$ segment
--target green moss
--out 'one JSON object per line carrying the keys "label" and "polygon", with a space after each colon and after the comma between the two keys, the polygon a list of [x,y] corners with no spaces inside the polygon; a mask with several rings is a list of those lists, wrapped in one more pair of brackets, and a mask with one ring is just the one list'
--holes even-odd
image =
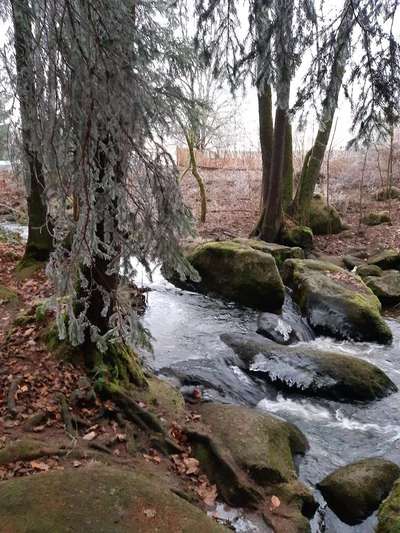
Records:
{"label": "green moss", "polygon": [[375,533],[400,533],[400,481],[397,481],[394,485],[391,492],[387,498],[382,504],[379,509],[378,516],[378,525]]}
{"label": "green moss", "polygon": [[296,301],[307,316],[313,326],[325,333],[341,338],[349,338],[362,341],[376,341],[384,344],[392,342],[392,335],[390,329],[380,315],[381,305],[378,299],[359,277],[335,265],[312,260],[294,260],[290,259],[285,262],[283,270],[283,277],[285,281],[294,291],[294,296]]}
{"label": "green moss", "polygon": [[385,223],[391,223],[391,219],[389,213],[390,212],[385,211],[383,212],[372,212],[367,215],[362,219],[362,223],[369,226],[374,226],[379,225]]}
{"label": "green moss", "polygon": [[17,279],[24,280],[32,277],[37,271],[41,269],[45,266],[45,262],[38,261],[34,258],[29,256],[24,256],[18,263],[15,269],[15,274]]}
{"label": "green moss", "polygon": [[345,522],[351,525],[361,523],[376,510],[382,501],[389,493],[395,481],[400,476],[400,468],[395,464],[382,458],[368,458],[337,469],[318,484],[319,489],[334,512]]}
{"label": "green moss", "polygon": [[133,470],[94,466],[89,468],[69,469],[15,479],[1,483],[0,489],[0,521],[2,529],[7,532],[54,533],[62,533],[84,531],[91,533],[172,533],[178,532],[189,533],[195,530],[200,533],[222,533],[228,530],[216,523],[204,513],[173,493],[156,478],[149,479]]}
{"label": "green moss", "polygon": [[0,285],[0,302],[5,303],[9,303],[16,302],[18,299],[18,294],[14,291],[3,285]]}
{"label": "green moss", "polygon": [[188,255],[188,259],[194,268],[199,272],[201,279],[198,289],[208,292],[214,292],[241,304],[267,311],[277,311],[281,309],[284,299],[284,287],[274,259],[271,255],[233,241],[225,241],[221,242],[209,242],[198,246]]}
{"label": "green moss", "polygon": [[341,232],[343,228],[343,224],[339,215],[335,208],[326,204],[322,197],[316,195],[311,202],[309,219],[310,221],[310,226],[314,235],[320,235],[335,234]]}
{"label": "green moss", "polygon": [[356,272],[360,277],[365,278],[369,276],[375,276],[379,277],[383,274],[383,270],[379,267],[375,265],[361,264],[363,265],[357,266]]}
{"label": "green moss", "polygon": [[384,270],[393,269],[400,270],[400,254],[398,250],[390,249],[386,249],[372,256],[368,260],[368,264],[377,266]]}
{"label": "green moss", "polygon": [[289,227],[285,227],[282,231],[280,238],[280,241],[285,245],[292,247],[299,247],[305,250],[311,250],[313,247],[313,233],[310,227],[304,226],[293,226]]}

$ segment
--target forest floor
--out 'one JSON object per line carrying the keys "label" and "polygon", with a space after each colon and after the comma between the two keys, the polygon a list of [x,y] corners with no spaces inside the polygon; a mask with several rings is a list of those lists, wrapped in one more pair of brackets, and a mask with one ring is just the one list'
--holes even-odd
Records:
{"label": "forest floor", "polygon": [[[208,211],[206,223],[197,226],[197,231],[201,237],[209,239],[221,239],[239,236],[247,237],[255,224],[259,213],[260,177],[260,172],[238,170],[234,171],[208,170],[202,172],[208,196]],[[315,252],[332,255],[344,255],[356,250],[374,251],[379,248],[400,247],[400,200],[392,200],[390,207],[387,202],[375,201],[374,196],[376,188],[370,187],[365,191],[362,206],[363,216],[371,212],[390,211],[392,223],[371,227],[364,225],[359,226],[360,211],[359,192],[356,184],[341,189],[339,184],[335,184],[335,188],[340,190],[340,198],[333,195],[332,204],[339,209],[343,220],[350,226],[350,230],[337,235],[315,236]],[[197,183],[189,173],[183,180],[183,193],[186,203],[190,206],[198,221],[200,204]]]}
{"label": "forest floor", "polygon": [[41,318],[35,312],[38,303],[51,295],[51,287],[43,270],[39,270],[27,279],[19,279],[14,270],[24,251],[22,243],[0,242],[0,481],[37,473],[70,468],[78,469],[90,464],[104,464],[133,469],[159,481],[177,494],[207,510],[213,509],[218,491],[200,470],[198,461],[192,456],[182,428],[189,424],[202,424],[199,416],[188,407],[176,408],[174,396],[169,403],[169,391],[165,389],[162,403],[158,401],[148,392],[137,392],[135,399],[140,407],[156,415],[165,425],[174,448],[166,453],[155,436],[142,428],[128,423],[120,417],[119,410],[111,400],[103,401],[94,394],[83,367],[59,357],[55,351],[47,346],[46,335],[54,317],[51,311]]}

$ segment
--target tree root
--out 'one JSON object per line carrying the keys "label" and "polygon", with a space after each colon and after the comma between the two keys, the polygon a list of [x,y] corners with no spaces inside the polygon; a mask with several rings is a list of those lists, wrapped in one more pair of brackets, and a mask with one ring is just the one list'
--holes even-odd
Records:
{"label": "tree root", "polygon": [[166,431],[157,416],[144,409],[127,393],[118,387],[112,386],[106,386],[107,396],[122,410],[126,418],[137,425],[144,430],[149,430],[166,435]]}

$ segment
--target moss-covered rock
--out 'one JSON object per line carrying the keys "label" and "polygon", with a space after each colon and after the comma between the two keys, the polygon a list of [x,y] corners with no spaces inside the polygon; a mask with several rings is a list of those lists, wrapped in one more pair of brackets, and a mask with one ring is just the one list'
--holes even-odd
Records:
{"label": "moss-covered rock", "polygon": [[18,280],[23,280],[28,279],[32,277],[37,271],[45,267],[46,262],[39,261],[32,257],[28,256],[29,257],[23,257],[18,263],[15,269],[15,274]]}
{"label": "moss-covered rock", "polygon": [[174,533],[178,531],[188,533],[194,530],[203,533],[222,533],[228,531],[216,523],[200,510],[172,493],[155,479],[149,479],[140,475],[133,470],[125,470],[107,467],[92,466],[86,468],[53,472],[0,482],[0,522],[2,531],[16,533],[76,533],[84,531],[88,533]]}
{"label": "moss-covered rock", "polygon": [[395,481],[400,475],[400,467],[393,462],[380,458],[368,458],[337,469],[322,480],[317,486],[323,495],[329,506],[344,523],[354,525],[362,522],[376,510],[389,493]]}
{"label": "moss-covered rock", "polygon": [[256,239],[235,238],[234,241],[265,253],[271,254],[274,258],[279,268],[283,265],[283,263],[286,259],[293,258],[304,259],[304,252],[302,248],[298,247],[294,247],[286,246],[281,244],[273,243],[269,243]]}
{"label": "moss-covered rock", "polygon": [[148,387],[144,390],[138,389],[132,391],[132,397],[138,401],[144,402],[148,409],[160,412],[170,421],[174,420],[175,421],[184,417],[185,413],[185,401],[180,391],[166,381],[153,376],[147,378],[147,383]]}
{"label": "moss-covered rock", "polygon": [[8,304],[9,303],[16,302],[18,299],[18,295],[16,292],[5,286],[0,284],[0,304],[4,303]]}
{"label": "moss-covered rock", "polygon": [[343,225],[339,214],[333,206],[328,206],[320,195],[315,195],[311,203],[310,210],[310,226],[314,235],[320,235],[335,234],[341,232],[343,228]]}
{"label": "moss-covered rock", "polygon": [[376,533],[400,533],[400,480],[395,482],[389,495],[379,508],[378,517],[378,525],[376,529]]}
{"label": "moss-covered rock", "polygon": [[375,198],[379,201],[384,201],[390,199],[388,198],[395,199],[399,199],[400,197],[400,189],[397,187],[393,186],[389,189],[385,187],[381,189],[376,193]]}
{"label": "moss-covered rock", "polygon": [[285,226],[282,231],[280,237],[280,241],[285,245],[292,247],[299,247],[307,251],[313,249],[313,233],[310,227],[304,226],[299,226],[292,225],[288,226]]}
{"label": "moss-covered rock", "polygon": [[227,448],[240,468],[248,472],[253,479],[260,485],[267,485],[289,481],[297,477],[293,456],[295,454],[304,454],[308,448],[307,439],[296,426],[275,417],[269,414],[242,406],[237,406],[224,404],[208,403],[200,407],[203,422],[210,426],[213,436],[222,443],[223,447]]}
{"label": "moss-covered rock", "polygon": [[226,334],[220,336],[224,342],[231,347],[241,360],[243,364],[243,368],[251,374],[261,377],[273,383],[284,390],[292,390],[305,395],[323,397],[340,401],[370,401],[387,395],[398,390],[395,385],[384,372],[370,363],[352,356],[334,352],[320,350],[306,345],[284,346],[256,335]]}
{"label": "moss-covered rock", "polygon": [[383,270],[379,267],[375,265],[370,265],[364,263],[356,267],[356,274],[360,276],[363,279],[370,276],[380,277],[383,273]]}
{"label": "moss-covered rock", "polygon": [[368,260],[368,264],[375,265],[379,267],[384,270],[393,269],[400,270],[400,253],[398,250],[390,249],[386,249],[372,256]]}
{"label": "moss-covered rock", "polygon": [[344,265],[347,269],[352,270],[357,267],[362,265],[365,264],[365,260],[364,262],[361,258],[351,255],[346,255],[342,257]]}
{"label": "moss-covered rock", "polygon": [[283,269],[283,278],[286,284],[293,289],[294,298],[307,318],[312,327],[318,332],[341,339],[352,339],[358,341],[367,341],[385,344],[392,342],[392,334],[389,327],[381,316],[381,305],[378,299],[359,277],[343,269],[332,264],[314,260],[298,260],[290,259],[285,262]]}
{"label": "moss-covered rock", "polygon": [[[190,284],[191,288],[205,292],[218,294],[244,305],[268,311],[280,310],[284,300],[284,287],[274,259],[272,255],[237,242],[229,241],[207,242],[199,245],[187,252],[187,258],[193,267],[197,270],[201,277],[201,282]],[[175,278],[170,280],[179,286],[179,281]]]}
{"label": "moss-covered rock", "polygon": [[[308,448],[307,439],[297,427],[267,413],[241,406],[214,404],[202,404],[199,410],[203,421],[208,427],[211,433],[207,436],[195,431],[189,434],[194,452],[211,479],[216,483],[223,498],[230,503],[236,505],[250,505],[261,499],[269,499],[272,494],[281,498],[281,508],[274,510],[277,519],[281,512],[287,523],[277,531],[308,531],[308,523],[301,511],[310,517],[315,510],[315,502],[309,490],[297,480],[294,456],[298,454],[304,454]],[[252,485],[259,488],[252,490]]]}
{"label": "moss-covered rock", "polygon": [[383,273],[379,276],[371,276],[364,278],[367,285],[384,305],[394,305],[400,302],[400,271],[394,270],[389,270],[381,272]]}
{"label": "moss-covered rock", "polygon": [[366,215],[362,220],[362,223],[368,226],[374,226],[386,223],[391,223],[391,220],[390,215],[388,211],[384,211],[380,212],[371,212]]}

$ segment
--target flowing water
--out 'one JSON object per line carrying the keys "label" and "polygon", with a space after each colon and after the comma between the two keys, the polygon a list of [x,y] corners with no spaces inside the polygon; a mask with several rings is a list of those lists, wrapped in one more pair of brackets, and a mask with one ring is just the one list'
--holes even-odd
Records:
{"label": "flowing water", "polygon": [[[153,355],[147,354],[147,361],[156,371],[168,376],[176,364],[181,368],[180,378],[187,373],[194,378],[186,384],[198,381],[204,385],[204,395],[211,398],[258,407],[296,424],[306,435],[310,444],[310,449],[300,464],[299,474],[302,480],[312,487],[326,475],[336,468],[362,458],[373,456],[384,457],[400,464],[400,391],[378,401],[367,403],[344,403],[302,396],[294,393],[282,392],[264,382],[251,379],[234,364],[235,359],[230,348],[219,339],[222,333],[254,333],[257,328],[257,312],[222,300],[178,289],[166,281],[156,269],[151,282],[139,267],[135,282],[151,289],[148,293],[148,306],[143,319],[144,326],[150,330],[153,336]],[[341,342],[321,337],[307,342],[317,347],[355,355],[374,364],[385,372],[400,389],[400,322],[394,319],[387,319],[395,339],[390,347],[364,343]],[[359,526],[351,527],[342,523],[327,507],[317,490],[315,495],[321,505],[312,522],[313,533],[373,533],[377,517],[372,516]],[[230,510],[220,511],[219,515],[227,514],[241,533],[256,533],[267,530],[253,520]],[[283,311],[283,316],[288,322],[302,327],[303,338],[308,339],[309,331],[288,296]],[[26,237],[26,228],[13,224],[1,225]]]}
{"label": "flowing water", "polygon": [[[279,392],[274,386],[252,380],[229,361],[234,361],[233,352],[219,338],[222,333],[255,333],[257,326],[257,312],[218,299],[177,289],[162,278],[160,273],[156,271],[151,282],[142,274],[137,275],[137,281],[152,288],[148,295],[148,306],[144,318],[144,325],[152,331],[154,353],[149,361],[154,369],[168,375],[168,368],[177,363],[203,383],[210,397],[255,406],[295,423],[308,437],[310,449],[300,464],[300,478],[312,487],[335,468],[368,456],[382,456],[400,464],[400,392],[396,393],[378,401],[367,403],[344,403],[302,396],[294,393]],[[394,334],[394,342],[390,347],[364,343],[342,342],[320,337],[308,342],[316,347],[355,355],[378,366],[400,387],[400,322],[389,318],[388,322]],[[372,516],[362,524],[354,527],[345,525],[326,507],[321,496],[316,492],[316,497],[321,503],[321,512],[317,513],[312,523],[313,532],[327,531],[333,533],[373,533],[377,517]],[[283,317],[290,322],[301,320],[288,296],[284,306]]]}

